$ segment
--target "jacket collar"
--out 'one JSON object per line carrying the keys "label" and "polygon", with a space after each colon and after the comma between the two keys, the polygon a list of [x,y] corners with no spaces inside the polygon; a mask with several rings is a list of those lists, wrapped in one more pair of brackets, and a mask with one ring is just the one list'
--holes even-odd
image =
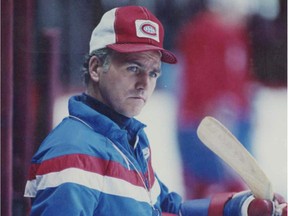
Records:
{"label": "jacket collar", "polygon": [[[69,110],[69,114],[78,118],[87,123],[94,130],[99,133],[113,140],[118,139],[126,134],[124,128],[127,130],[128,134],[132,134],[136,135],[142,129],[146,126],[134,118],[128,118],[122,115],[121,115],[110,109],[108,110],[106,106],[95,99],[89,97],[85,94],[74,96],[69,99],[69,104],[68,106]],[[106,110],[105,112],[102,110]],[[103,111],[103,113],[99,112]]]}

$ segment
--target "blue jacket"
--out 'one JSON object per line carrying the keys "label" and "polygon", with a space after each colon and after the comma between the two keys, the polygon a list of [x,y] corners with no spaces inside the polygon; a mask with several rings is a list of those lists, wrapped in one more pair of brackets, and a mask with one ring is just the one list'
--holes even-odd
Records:
{"label": "blue jacket", "polygon": [[[167,188],[158,178],[151,165],[151,155],[149,143],[144,130],[145,125],[133,118],[126,130],[121,129],[116,123],[85,104],[80,100],[81,96],[75,96],[69,99],[69,117],[65,118],[45,139],[33,157],[29,177],[25,190],[25,197],[31,197],[33,201],[30,215],[74,215],[100,215],[156,215],[162,212],[178,213],[181,203],[181,198],[177,193],[169,193]],[[128,141],[128,132],[138,134],[133,148]]]}

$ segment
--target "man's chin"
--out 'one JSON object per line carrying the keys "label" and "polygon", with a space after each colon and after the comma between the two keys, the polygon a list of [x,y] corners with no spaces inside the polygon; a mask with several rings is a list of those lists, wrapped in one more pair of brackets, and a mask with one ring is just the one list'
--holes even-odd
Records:
{"label": "man's chin", "polygon": [[134,117],[140,114],[142,110],[143,106],[140,106],[142,107],[131,109],[133,110],[127,110],[121,113],[123,115],[130,118]]}

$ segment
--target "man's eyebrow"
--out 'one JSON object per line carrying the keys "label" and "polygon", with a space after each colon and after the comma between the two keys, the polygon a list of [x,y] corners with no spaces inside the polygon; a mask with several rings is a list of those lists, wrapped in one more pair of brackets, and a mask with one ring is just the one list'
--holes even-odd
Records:
{"label": "man's eyebrow", "polygon": [[137,60],[135,59],[128,59],[127,58],[126,63],[131,64],[135,64],[139,66],[139,67],[143,67],[144,65]]}

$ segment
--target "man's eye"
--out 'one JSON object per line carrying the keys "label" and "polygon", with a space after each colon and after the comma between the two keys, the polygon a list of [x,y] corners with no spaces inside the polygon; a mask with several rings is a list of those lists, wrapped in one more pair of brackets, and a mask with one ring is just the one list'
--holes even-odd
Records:
{"label": "man's eye", "polygon": [[150,77],[157,78],[158,78],[160,74],[156,72],[150,72],[149,76],[150,74]]}
{"label": "man's eye", "polygon": [[136,73],[140,70],[139,69],[137,66],[130,66],[129,68],[128,66],[128,71],[130,71]]}

